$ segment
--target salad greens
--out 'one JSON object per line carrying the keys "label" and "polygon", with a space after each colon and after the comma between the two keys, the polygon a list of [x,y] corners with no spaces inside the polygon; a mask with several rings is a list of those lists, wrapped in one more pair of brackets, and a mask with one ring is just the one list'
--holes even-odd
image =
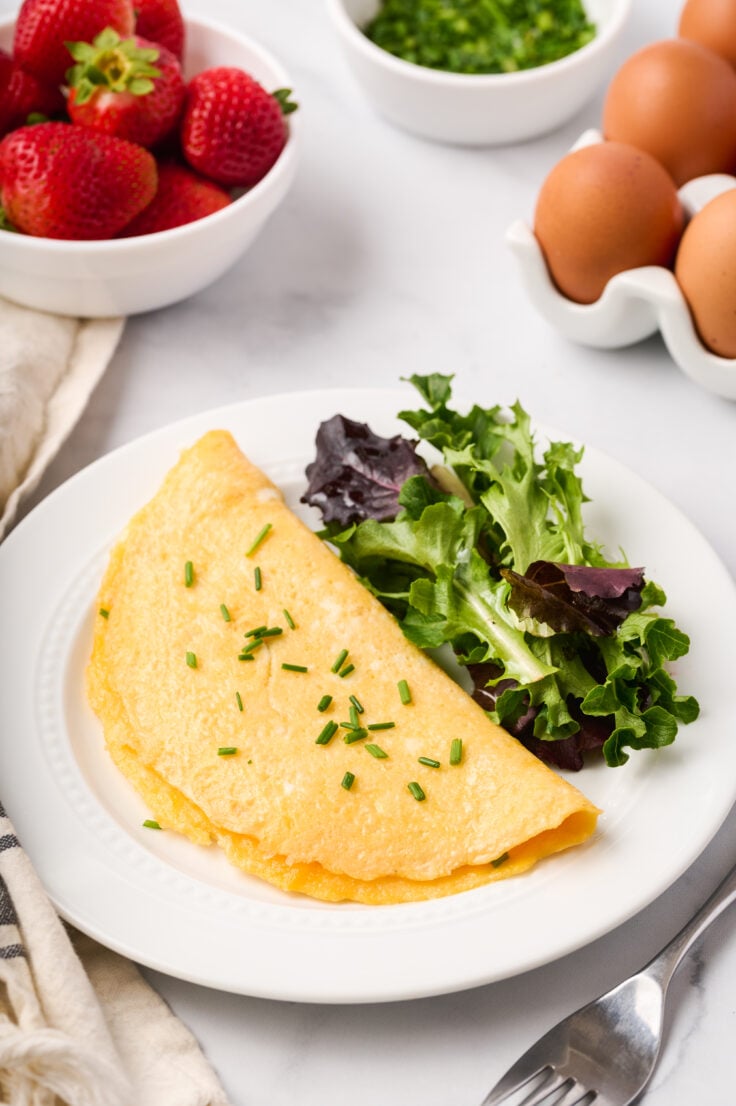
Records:
{"label": "salad greens", "polygon": [[474,698],[501,724],[544,760],[562,767],[582,768],[584,751],[601,747],[610,766],[624,765],[631,750],[662,747],[673,742],[679,725],[697,717],[699,707],[694,697],[680,694],[665,666],[688,652],[689,638],[659,611],[666,596],[640,569],[606,559],[600,546],[585,535],[581,508],[586,499],[576,468],[584,452],[568,443],[551,441],[540,457],[527,413],[517,401],[508,412],[475,406],[465,415],[450,408],[452,377],[437,374],[410,377],[427,407],[400,413],[400,418],[442,455],[443,464],[429,471],[410,441],[378,438],[364,425],[337,417],[320,428],[317,457],[308,470],[309,486],[303,500],[321,508],[327,526],[322,535],[400,622],[406,637],[424,649],[450,644],[475,683]]}

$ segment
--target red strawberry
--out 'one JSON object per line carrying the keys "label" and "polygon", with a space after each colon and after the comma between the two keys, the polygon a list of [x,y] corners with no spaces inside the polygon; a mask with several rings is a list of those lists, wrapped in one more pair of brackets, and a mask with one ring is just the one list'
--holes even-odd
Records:
{"label": "red strawberry", "polygon": [[185,40],[185,24],[177,0],[136,0],[136,33],[142,37],[165,47],[181,61],[183,56]]}
{"label": "red strawberry", "polygon": [[14,57],[22,67],[49,84],[62,84],[71,61],[65,42],[91,41],[108,26],[123,36],[131,35],[134,28],[133,0],[24,0],[17,18],[14,40]]}
{"label": "red strawberry", "polygon": [[48,116],[63,112],[65,108],[65,101],[60,89],[43,83],[31,74],[27,73],[5,53],[0,50],[0,137],[9,131],[26,123],[29,115],[36,113]]}
{"label": "red strawberry", "polygon": [[178,62],[168,50],[138,37],[122,40],[112,29],[106,29],[91,43],[77,42],[69,44],[69,50],[76,63],[67,76],[69,85],[68,110],[73,122],[149,147],[162,140],[172,131],[179,119],[185,96],[185,86]]}
{"label": "red strawberry", "polygon": [[159,164],[159,185],[155,198],[135,219],[124,228],[122,236],[126,237],[148,234],[166,230],[198,220],[229,205],[231,200],[227,192],[219,186],[188,169],[175,163]]}
{"label": "red strawberry", "polygon": [[101,239],[113,237],[153,199],[157,184],[156,162],[148,151],[127,141],[70,124],[50,122],[17,129],[0,141],[0,202],[9,220],[20,230],[34,236],[69,239]]}
{"label": "red strawberry", "polygon": [[185,158],[193,168],[225,186],[250,186],[256,184],[275,163],[286,142],[287,128],[284,116],[297,107],[288,100],[289,90],[283,90],[270,94],[248,74],[238,68],[216,67],[199,73],[189,84],[181,130],[182,146]]}

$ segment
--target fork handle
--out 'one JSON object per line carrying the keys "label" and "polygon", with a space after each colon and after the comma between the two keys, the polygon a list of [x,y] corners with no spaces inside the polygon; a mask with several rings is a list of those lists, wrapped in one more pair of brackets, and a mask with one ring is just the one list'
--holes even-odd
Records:
{"label": "fork handle", "polygon": [[679,932],[667,946],[646,965],[642,972],[659,979],[663,989],[666,988],[685,954],[708,927],[736,898],[736,867],[734,867],[707,901],[693,917]]}

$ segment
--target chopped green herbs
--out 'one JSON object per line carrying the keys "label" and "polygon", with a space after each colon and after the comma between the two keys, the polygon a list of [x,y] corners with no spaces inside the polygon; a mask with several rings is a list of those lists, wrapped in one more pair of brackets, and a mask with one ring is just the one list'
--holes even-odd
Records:
{"label": "chopped green herbs", "polygon": [[255,661],[255,656],[251,653],[243,651],[238,656],[238,661]]}
{"label": "chopped green herbs", "polygon": [[491,861],[491,865],[494,869],[499,867],[505,863],[509,860],[509,852],[505,852],[495,859]]}
{"label": "chopped green herbs", "polygon": [[344,678],[351,674],[355,669],[355,665],[351,663],[342,668],[338,673],[339,678]]}
{"label": "chopped green herbs", "polygon": [[368,736],[367,730],[360,728],[358,729],[348,730],[344,737],[344,742],[347,744],[352,744],[364,739]]}
{"label": "chopped green herbs", "polygon": [[341,782],[341,786],[346,790],[350,790],[355,782],[355,775],[348,771],[346,771]]}
{"label": "chopped green herbs", "polygon": [[194,580],[194,569],[192,561],[185,562],[184,575],[185,586],[188,588],[192,587]]}
{"label": "chopped green herbs", "polygon": [[381,747],[375,744],[367,744],[363,747],[370,755],[377,759],[387,759],[388,755]]}
{"label": "chopped green herbs", "polygon": [[339,728],[336,722],[332,721],[328,721],[317,738],[315,743],[319,745],[325,745],[330,742]]}
{"label": "chopped green herbs", "polygon": [[231,622],[231,616],[227,606],[224,603],[220,605],[220,610],[222,617],[225,622]]}
{"label": "chopped green herbs", "polygon": [[575,52],[594,38],[597,29],[588,19],[581,0],[451,0],[384,0],[376,15],[363,29],[367,37],[377,45],[403,60],[434,69],[467,74],[507,73],[541,66]]}
{"label": "chopped green herbs", "polygon": [[238,751],[238,747],[219,747],[217,751],[217,756],[232,756],[236,755]]}
{"label": "chopped green herbs", "polygon": [[403,679],[398,682],[398,690],[402,704],[407,705],[412,702],[412,696],[407,681]]}
{"label": "chopped green herbs", "polygon": [[423,765],[429,767],[437,769],[441,767],[440,762],[434,759],[422,756],[418,758],[418,762]]}
{"label": "chopped green herbs", "polygon": [[294,630],[296,627],[295,623],[292,617],[287,609],[283,609],[283,614],[286,621],[290,629]]}
{"label": "chopped green herbs", "polygon": [[237,690],[235,696],[237,705],[240,712],[244,711],[244,707],[241,695]]}
{"label": "chopped green herbs", "polygon": [[387,730],[395,727],[396,723],[392,721],[387,721],[389,722],[384,722],[369,724],[367,728],[370,731],[374,731]]}
{"label": "chopped green herbs", "polygon": [[352,705],[359,714],[364,713],[364,709],[362,705],[355,695],[350,695],[349,700]]}
{"label": "chopped green herbs", "polygon": [[450,766],[456,766],[460,764],[462,759],[463,746],[462,739],[457,738],[452,740],[449,759]]}
{"label": "chopped green herbs", "polygon": [[254,639],[247,645],[242,648],[241,654],[247,656],[264,645],[263,641],[260,637]]}
{"label": "chopped green herbs", "polygon": [[111,613],[106,608],[100,607],[98,612],[100,616],[106,619],[110,618],[109,617],[109,613]]}
{"label": "chopped green herbs", "polygon": [[186,664],[191,668],[196,669],[198,665],[197,657],[195,653],[191,651],[186,651]]}
{"label": "chopped green herbs", "polygon": [[349,712],[350,721],[353,728],[359,728],[359,717],[358,712],[354,705],[351,705]]}
{"label": "chopped green herbs", "polygon": [[260,567],[256,566],[254,570],[254,587],[257,592],[262,589],[262,572]]}
{"label": "chopped green herbs", "polygon": [[259,547],[272,529],[272,523],[266,523],[246,552],[246,556],[251,556]]}
{"label": "chopped green herbs", "polygon": [[157,830],[161,830],[161,825],[155,820],[151,819],[147,819],[142,822],[143,827]]}
{"label": "chopped green herbs", "polygon": [[253,637],[260,636],[264,631],[268,629],[267,625],[265,624],[250,630],[244,633],[244,637]]}
{"label": "chopped green herbs", "polygon": [[416,801],[425,801],[426,796],[424,791],[418,782],[414,781],[407,784],[408,789]]}
{"label": "chopped green herbs", "polygon": [[307,666],[298,665],[287,663],[282,663],[281,667],[283,670],[301,673],[305,673],[309,671]]}
{"label": "chopped green herbs", "polygon": [[336,659],[331,668],[332,673],[337,673],[340,669],[344,663],[347,658],[349,650],[343,649],[338,655]]}
{"label": "chopped green herbs", "polygon": [[329,695],[323,695],[320,700],[317,706],[317,710],[322,713],[322,712],[326,711],[333,701],[333,697]]}
{"label": "chopped green herbs", "polygon": [[274,627],[265,629],[260,632],[259,636],[260,640],[271,637],[279,636],[283,633],[283,629],[280,627]]}

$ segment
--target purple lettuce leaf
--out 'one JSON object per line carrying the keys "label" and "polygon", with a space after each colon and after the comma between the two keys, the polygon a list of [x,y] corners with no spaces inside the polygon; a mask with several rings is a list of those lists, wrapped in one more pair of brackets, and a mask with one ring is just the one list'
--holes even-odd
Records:
{"label": "purple lettuce leaf", "polygon": [[511,586],[508,604],[521,620],[531,619],[538,623],[543,623],[558,633],[584,632],[594,636],[610,636],[630,613],[639,608],[644,581],[643,568],[593,567],[561,564],[540,560],[532,563],[523,575],[507,568],[500,571]]}
{"label": "purple lettuce leaf", "polygon": [[383,438],[373,433],[366,424],[351,420],[341,415],[336,415],[320,425],[316,439],[316,459],[306,469],[308,488],[300,501],[320,509],[325,524],[336,523],[343,527],[371,518],[379,521],[392,520],[399,512],[399,495],[402,485],[412,476],[420,475],[429,478],[429,471],[424,461],[416,454],[415,443],[401,437]]}
{"label": "purple lettuce leaf", "polygon": [[[529,705],[529,695],[525,692],[520,697],[520,703],[514,715],[503,720],[503,728],[522,743],[532,754],[549,766],[563,770],[580,771],[584,766],[584,753],[601,748],[614,729],[615,721],[613,716],[588,716],[581,711],[579,702],[572,697],[568,697],[566,705],[571,715],[579,725],[579,730],[568,737],[554,740],[544,740],[534,735],[534,722],[540,708]],[[514,680],[503,679],[489,686],[489,681],[497,680],[500,673],[500,668],[492,663],[471,663],[466,667],[474,685],[472,697],[487,712],[495,712],[498,700],[503,693],[519,686]]]}

